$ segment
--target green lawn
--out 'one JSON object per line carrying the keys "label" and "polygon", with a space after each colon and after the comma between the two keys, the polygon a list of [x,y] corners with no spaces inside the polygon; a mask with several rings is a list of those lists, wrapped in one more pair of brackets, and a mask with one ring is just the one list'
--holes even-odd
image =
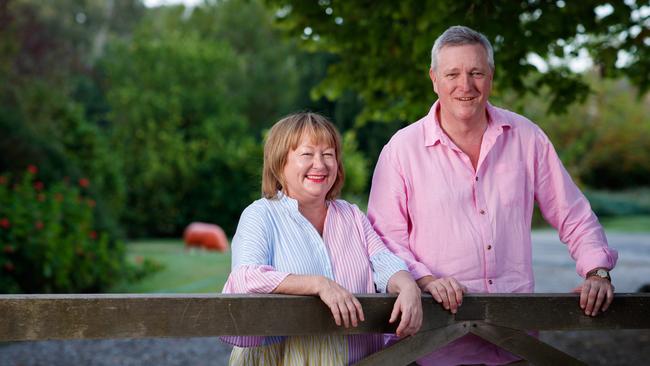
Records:
{"label": "green lawn", "polygon": [[147,258],[164,265],[164,269],[136,283],[119,285],[112,289],[111,292],[120,293],[216,293],[221,291],[230,271],[230,252],[220,253],[195,249],[186,251],[181,240],[155,240],[135,241],[128,244],[128,260],[134,262],[143,258]]}

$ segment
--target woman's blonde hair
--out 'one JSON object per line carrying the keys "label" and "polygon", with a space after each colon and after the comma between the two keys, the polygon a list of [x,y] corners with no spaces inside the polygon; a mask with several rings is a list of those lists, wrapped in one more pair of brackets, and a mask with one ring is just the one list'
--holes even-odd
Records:
{"label": "woman's blonde hair", "polygon": [[327,145],[334,148],[337,161],[337,174],[335,182],[325,198],[332,201],[338,197],[344,182],[344,172],[342,160],[341,138],[335,126],[325,117],[316,113],[308,112],[301,112],[284,117],[273,126],[268,133],[264,148],[264,156],[262,182],[262,195],[269,199],[275,198],[279,190],[285,192],[285,180],[283,172],[287,161],[288,152],[297,148],[303,135],[309,136],[313,143]]}

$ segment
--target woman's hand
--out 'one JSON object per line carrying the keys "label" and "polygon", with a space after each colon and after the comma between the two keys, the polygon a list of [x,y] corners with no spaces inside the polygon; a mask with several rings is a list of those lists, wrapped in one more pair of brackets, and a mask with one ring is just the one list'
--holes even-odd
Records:
{"label": "woman's hand", "polygon": [[389,293],[398,293],[398,297],[393,307],[389,323],[395,322],[401,314],[401,319],[396,332],[397,337],[403,337],[412,335],[418,332],[422,324],[422,319],[423,315],[422,310],[421,292],[409,273],[404,271],[398,271],[389,279],[388,288]]}
{"label": "woman's hand", "polygon": [[325,277],[320,277],[317,294],[330,309],[336,323],[339,327],[342,323],[347,329],[351,324],[354,328],[358,325],[358,321],[364,321],[365,319],[360,302],[348,291],[337,283]]}

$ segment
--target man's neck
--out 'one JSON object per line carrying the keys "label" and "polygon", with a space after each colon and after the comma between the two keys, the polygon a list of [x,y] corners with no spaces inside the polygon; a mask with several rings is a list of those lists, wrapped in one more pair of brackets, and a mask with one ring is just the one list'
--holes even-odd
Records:
{"label": "man's neck", "polygon": [[460,120],[447,117],[447,119],[440,110],[438,117],[442,129],[454,143],[461,150],[468,156],[475,171],[477,168],[483,136],[488,126],[487,111],[478,118],[470,120]]}

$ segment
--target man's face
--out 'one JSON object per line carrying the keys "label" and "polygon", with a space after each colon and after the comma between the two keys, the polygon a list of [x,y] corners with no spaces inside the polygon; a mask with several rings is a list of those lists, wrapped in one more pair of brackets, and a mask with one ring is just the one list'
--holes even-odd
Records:
{"label": "man's face", "polygon": [[485,115],[487,101],[491,91],[493,74],[487,60],[487,51],[479,44],[472,45],[448,46],[441,49],[438,55],[437,70],[430,70],[430,77],[432,81],[434,90],[439,96],[442,120],[446,123],[464,122],[469,123],[478,123]]}

